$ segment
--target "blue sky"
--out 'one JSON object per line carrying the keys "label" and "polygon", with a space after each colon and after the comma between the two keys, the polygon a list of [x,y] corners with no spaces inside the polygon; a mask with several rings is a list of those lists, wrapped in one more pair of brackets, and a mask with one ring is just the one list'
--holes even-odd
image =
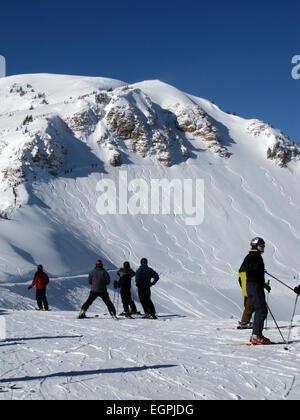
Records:
{"label": "blue sky", "polygon": [[148,79],[160,79],[194,95],[212,100],[223,109],[247,118],[258,118],[279,128],[300,144],[300,81],[291,78],[292,57],[300,54],[300,0],[271,1],[261,0],[220,0],[202,1],[154,0],[150,2],[141,0],[85,1],[80,2],[51,0],[35,1],[26,1],[2,2],[0,12],[0,54],[6,57],[8,75],[39,72],[111,77],[131,83]]}

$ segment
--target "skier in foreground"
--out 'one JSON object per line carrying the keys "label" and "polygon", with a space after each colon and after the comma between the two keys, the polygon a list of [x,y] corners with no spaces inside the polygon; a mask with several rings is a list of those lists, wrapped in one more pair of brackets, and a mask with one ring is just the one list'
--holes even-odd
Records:
{"label": "skier in foreground", "polygon": [[110,299],[109,295],[107,291],[107,286],[110,282],[110,276],[104,268],[101,260],[96,260],[96,267],[89,273],[88,280],[91,286],[91,290],[89,296],[87,300],[83,305],[79,314],[78,318],[82,319],[83,318],[87,318],[86,313],[89,307],[90,307],[97,297],[100,297],[106,305],[110,314],[112,318],[116,318],[116,310],[113,304]]}
{"label": "skier in foreground", "polygon": [[48,311],[49,309],[48,302],[46,296],[46,288],[49,283],[49,278],[47,274],[43,271],[43,267],[42,265],[38,265],[37,270],[34,276],[34,278],[32,284],[27,288],[29,289],[33,288],[36,284],[36,297],[38,308],[37,306],[36,310],[43,310]]}
{"label": "skier in foreground", "polygon": [[[148,262],[146,258],[141,258],[141,264],[140,268],[136,271],[136,285],[138,289],[139,298],[143,307],[145,313],[144,318],[148,318],[157,319],[155,308],[153,303],[151,299],[151,293],[150,288],[156,284],[159,279],[159,276],[152,268],[148,267]],[[153,280],[151,283],[151,278]]]}
{"label": "skier in foreground", "polygon": [[138,313],[137,312],[137,308],[131,296],[131,281],[132,277],[134,277],[136,273],[130,268],[130,263],[126,261],[123,265],[123,268],[120,268],[117,273],[120,277],[119,281],[115,281],[114,284],[115,288],[119,287],[121,295],[124,312],[124,316]]}
{"label": "skier in foreground", "polygon": [[272,343],[269,339],[263,336],[263,332],[264,322],[268,313],[264,290],[266,287],[270,292],[270,287],[265,284],[265,268],[262,256],[266,244],[262,238],[256,237],[251,242],[251,249],[249,253],[245,258],[242,264],[241,268],[246,275],[246,288],[247,294],[253,303],[255,312],[252,335],[250,341],[254,345],[266,345]]}

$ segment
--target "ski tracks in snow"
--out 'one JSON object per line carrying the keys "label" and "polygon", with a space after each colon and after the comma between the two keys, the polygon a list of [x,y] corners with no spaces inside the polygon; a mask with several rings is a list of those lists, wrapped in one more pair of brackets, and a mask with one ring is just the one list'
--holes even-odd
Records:
{"label": "ski tracks in snow", "polygon": [[[88,320],[78,320],[74,312],[62,312],[40,313],[28,311],[10,313],[7,319],[9,339],[0,342],[2,363],[0,370],[0,384],[7,385],[13,383],[18,387],[0,395],[0,399],[116,399],[132,399],[136,400],[151,399],[197,400],[206,399],[214,400],[241,399],[291,399],[299,397],[300,377],[300,348],[296,338],[300,336],[297,328],[293,330],[294,344],[289,352],[283,351],[283,346],[247,347],[232,346],[231,343],[247,342],[249,338],[249,331],[230,330],[233,320],[212,320],[211,316],[201,318],[197,317],[167,318],[165,322],[137,319],[123,319],[119,321],[108,319],[92,318]],[[270,332],[270,339],[276,339],[277,330]]]}
{"label": "ski tracks in snow", "polygon": [[240,178],[241,184],[242,189],[249,195],[251,195],[256,203],[260,203],[261,206],[265,211],[268,214],[274,219],[286,225],[287,225],[290,230],[292,235],[297,239],[300,239],[300,232],[299,232],[291,225],[292,224],[282,217],[274,213],[263,198],[255,192],[251,188],[248,183],[243,176],[237,173],[231,168],[228,165],[227,170],[236,176]]}

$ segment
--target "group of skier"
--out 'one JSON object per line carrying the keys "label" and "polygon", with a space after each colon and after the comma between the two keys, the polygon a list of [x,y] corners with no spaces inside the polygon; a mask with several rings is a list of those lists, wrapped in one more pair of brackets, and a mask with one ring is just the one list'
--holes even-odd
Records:
{"label": "group of skier", "polygon": [[[114,281],[114,285],[115,289],[120,288],[120,292],[124,310],[123,314],[126,316],[130,316],[138,313],[136,306],[131,296],[131,281],[134,276],[136,277],[136,284],[140,301],[144,311],[143,317],[146,318],[157,319],[155,307],[151,299],[151,293],[150,288],[159,280],[159,276],[152,268],[148,266],[148,261],[145,257],[141,259],[139,268],[136,273],[131,269],[129,261],[124,262],[123,267],[118,270],[119,281]],[[101,260],[97,260],[95,268],[89,274],[88,278],[91,289],[88,299],[83,305],[78,318],[85,318],[87,310],[97,297],[100,297],[106,305],[111,317],[116,318],[116,309],[114,305],[111,301],[107,290],[107,286],[110,282],[110,277],[108,273],[104,268]]]}
{"label": "group of skier", "polygon": [[[131,268],[129,262],[124,262],[123,267],[118,270],[119,281],[114,281],[115,289],[120,288],[120,292],[124,310],[123,315],[128,316],[138,313],[136,306],[131,296],[131,281],[134,276],[136,277],[136,284],[140,301],[144,311],[143,318],[157,319],[155,307],[151,299],[151,293],[150,288],[156,284],[159,279],[159,275],[152,268],[148,266],[148,260],[142,257],[139,269],[135,273]],[[106,306],[112,318],[117,318],[116,309],[110,298],[107,287],[110,282],[110,275],[105,269],[101,260],[97,260],[95,268],[88,274],[88,281],[91,286],[90,293],[87,300],[82,306],[79,315],[79,319],[87,318],[86,313],[88,309],[99,296],[102,299]],[[46,294],[46,288],[49,282],[49,277],[43,270],[43,266],[39,265],[34,277],[32,284],[27,288],[30,289],[36,285],[36,298],[38,306],[36,310],[49,310]]]}
{"label": "group of skier", "polygon": [[[268,313],[268,306],[265,295],[265,288],[269,293],[271,288],[265,281],[265,267],[262,255],[265,249],[265,242],[261,237],[256,237],[251,242],[251,249],[244,259],[239,271],[239,282],[242,289],[244,300],[244,310],[239,327],[241,329],[252,328],[252,334],[249,341],[254,345],[266,345],[272,342],[263,335],[264,324]],[[139,298],[144,311],[144,318],[157,319],[155,307],[151,299],[151,293],[150,288],[156,284],[159,279],[159,275],[149,266],[146,258],[142,258],[140,262],[140,267],[136,272],[130,267],[130,263],[126,261],[118,271],[119,280],[114,281],[115,290],[119,288],[124,310],[123,315],[130,316],[138,313],[135,303],[131,296],[131,280],[135,276],[138,293]],[[88,274],[88,280],[91,287],[90,293],[87,300],[82,306],[79,314],[79,318],[87,318],[86,313],[89,308],[98,296],[101,298],[105,304],[111,316],[116,319],[116,309],[110,298],[107,290],[107,286],[110,282],[110,275],[105,269],[101,260],[97,260],[95,268]],[[49,310],[46,294],[46,288],[49,281],[49,277],[43,270],[43,266],[39,265],[34,277],[33,281],[29,289],[37,285],[36,296],[38,306],[37,310]],[[289,288],[294,291],[297,295],[300,295],[300,285],[293,289]],[[254,322],[250,322],[254,312]]]}

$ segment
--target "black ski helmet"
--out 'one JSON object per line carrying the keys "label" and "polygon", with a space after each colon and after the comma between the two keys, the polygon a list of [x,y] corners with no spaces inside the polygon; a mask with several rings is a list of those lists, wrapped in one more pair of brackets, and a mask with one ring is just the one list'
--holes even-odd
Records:
{"label": "black ski helmet", "polygon": [[254,237],[256,238],[252,239],[251,244],[250,244],[252,249],[257,249],[258,246],[265,246],[265,242],[262,238],[258,237]]}
{"label": "black ski helmet", "polygon": [[126,269],[130,269],[130,263],[127,261],[126,260],[123,264],[123,268]]}

